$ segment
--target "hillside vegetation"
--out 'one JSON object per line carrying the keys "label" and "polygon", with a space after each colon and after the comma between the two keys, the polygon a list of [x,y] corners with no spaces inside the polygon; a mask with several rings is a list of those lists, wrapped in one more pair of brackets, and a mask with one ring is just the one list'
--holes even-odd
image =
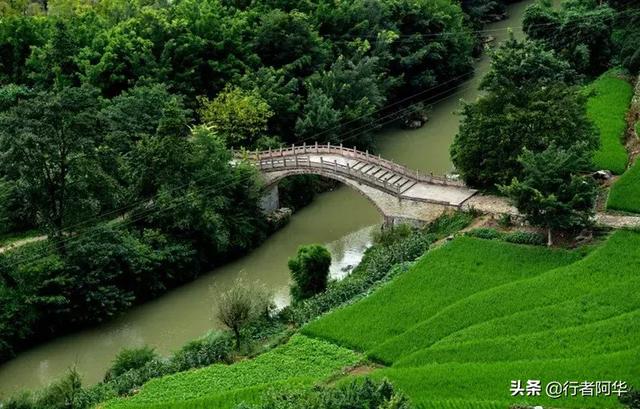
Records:
{"label": "hillside vegetation", "polygon": [[637,271],[640,260],[640,232],[618,231],[597,246],[568,251],[462,236],[428,252],[406,271],[358,302],[333,311],[308,324],[286,344],[254,358],[231,365],[217,365],[151,380],[134,396],[110,401],[101,407],[108,409],[234,408],[241,402],[256,403],[278,391],[288,391],[326,383],[348,384],[352,376],[341,376],[341,371],[364,361],[358,350],[386,366],[369,373],[376,380],[387,379],[418,408],[504,408],[512,404],[529,405],[539,404],[562,408],[621,408],[616,396],[582,397],[552,399],[543,393],[538,397],[512,396],[509,387],[512,380],[541,380],[543,385],[552,381],[625,381],[631,386],[640,384],[640,368],[636,365],[640,358],[640,276]]}

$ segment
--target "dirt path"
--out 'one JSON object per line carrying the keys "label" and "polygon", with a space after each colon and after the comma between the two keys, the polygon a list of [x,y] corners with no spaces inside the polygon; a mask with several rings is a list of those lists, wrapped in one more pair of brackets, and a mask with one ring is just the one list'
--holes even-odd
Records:
{"label": "dirt path", "polygon": [[0,254],[14,249],[25,245],[31,243],[42,241],[46,239],[48,237],[45,235],[40,235],[42,236],[31,237],[19,240],[3,246],[0,246]]}

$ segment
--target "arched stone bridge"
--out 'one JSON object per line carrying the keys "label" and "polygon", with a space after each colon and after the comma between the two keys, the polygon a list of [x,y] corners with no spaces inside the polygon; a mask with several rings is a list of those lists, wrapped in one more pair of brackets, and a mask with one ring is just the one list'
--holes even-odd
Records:
{"label": "arched stone bridge", "polygon": [[248,153],[247,158],[258,166],[265,180],[268,190],[263,200],[263,208],[266,212],[279,207],[277,186],[279,181],[288,176],[302,174],[314,174],[337,180],[361,193],[373,203],[385,218],[385,224],[392,225],[398,222],[420,224],[431,221],[447,209],[460,209],[477,191],[466,187],[463,183],[444,176],[437,176],[416,171],[377,156],[351,148],[340,146],[315,144],[315,145],[293,146],[285,149]]}

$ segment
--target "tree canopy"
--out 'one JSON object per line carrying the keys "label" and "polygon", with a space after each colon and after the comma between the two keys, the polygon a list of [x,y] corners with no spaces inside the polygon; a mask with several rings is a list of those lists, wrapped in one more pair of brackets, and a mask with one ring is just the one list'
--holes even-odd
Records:
{"label": "tree canopy", "polygon": [[476,102],[464,104],[462,111],[462,122],[451,149],[452,159],[457,169],[470,185],[487,189],[495,189],[497,185],[509,183],[513,177],[519,176],[523,168],[518,158],[526,148],[535,153],[543,151],[553,144],[566,149],[576,144],[583,144],[588,149],[595,150],[599,142],[597,131],[586,116],[586,97],[578,87],[570,85],[576,80],[576,75],[569,65],[534,41],[519,42],[513,39],[506,42],[493,54],[490,71],[481,84],[481,89],[485,92]]}

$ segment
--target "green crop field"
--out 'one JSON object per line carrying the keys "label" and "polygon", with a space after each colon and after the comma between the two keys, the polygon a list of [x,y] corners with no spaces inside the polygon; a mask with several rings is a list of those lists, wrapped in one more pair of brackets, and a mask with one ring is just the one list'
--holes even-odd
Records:
{"label": "green crop field", "polygon": [[229,365],[213,365],[202,369],[184,372],[152,380],[143,386],[139,393],[130,398],[114,400],[105,404],[104,408],[113,409],[144,408],[149,409],[171,408],[224,407],[233,407],[235,402],[252,399],[266,389],[279,385],[306,384],[328,377],[346,367],[356,365],[362,358],[350,350],[328,343],[296,335],[286,344],[252,359]]}
{"label": "green crop field", "polygon": [[618,231],[597,248],[587,252],[557,251],[463,237],[429,253],[411,270],[360,302],[332,313],[310,324],[304,329],[305,333],[366,351],[369,356],[391,366],[375,372],[373,376],[389,378],[398,388],[406,393],[418,408],[504,408],[512,404],[538,404],[562,408],[620,408],[616,397],[562,398],[511,396],[509,387],[512,380],[571,381],[624,381],[631,385],[640,385],[640,270],[640,232]]}
{"label": "green crop field", "polygon": [[608,199],[607,206],[609,209],[618,210],[636,213],[640,213],[640,161],[635,161],[637,162],[618,179],[611,188]]}
{"label": "green crop field", "polygon": [[594,156],[595,166],[599,169],[607,169],[616,174],[622,174],[626,169],[628,158],[623,139],[626,126],[625,118],[633,93],[633,88],[628,82],[615,76],[615,71],[609,71],[601,76],[588,87],[596,94],[590,98],[587,104],[588,116],[596,125],[600,132],[601,146]]}
{"label": "green crop field", "polygon": [[580,254],[537,247],[516,245],[467,237],[462,237],[449,244],[428,253],[409,271],[361,302],[335,312],[306,326],[302,332],[312,336],[328,339],[361,351],[368,351],[401,334],[413,327],[416,323],[434,317],[444,309],[480,291],[535,276],[545,271],[574,262],[579,258]]}
{"label": "green crop field", "polygon": [[552,399],[543,395],[539,397],[510,397],[510,384],[512,380],[541,380],[543,384],[552,381],[613,381],[622,379],[631,382],[640,380],[640,349],[636,348],[628,351],[604,355],[591,355],[587,357],[577,358],[542,360],[521,360],[481,363],[476,362],[435,364],[417,367],[392,367],[378,371],[374,376],[380,378],[387,378],[399,389],[406,392],[416,407],[421,409],[464,408],[474,409],[479,408],[504,409],[515,403],[522,405],[542,405],[554,408],[622,408],[615,397],[581,397]]}

